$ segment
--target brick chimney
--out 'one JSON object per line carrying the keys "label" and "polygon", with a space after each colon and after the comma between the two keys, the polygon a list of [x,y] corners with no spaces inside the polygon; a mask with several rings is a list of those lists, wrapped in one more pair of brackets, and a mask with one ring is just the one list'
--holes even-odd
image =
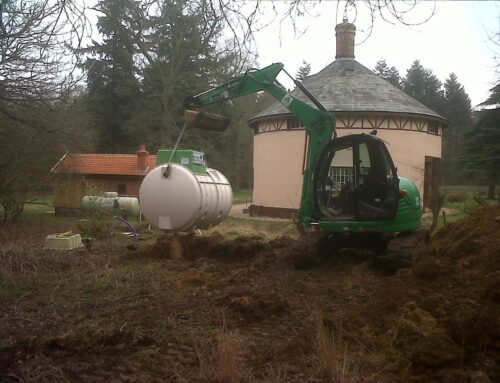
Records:
{"label": "brick chimney", "polygon": [[145,171],[147,167],[147,161],[149,154],[149,152],[145,150],[145,146],[146,145],[142,144],[137,152],[137,170],[140,171]]}
{"label": "brick chimney", "polygon": [[336,59],[345,58],[349,58],[354,59],[354,54],[355,34],[356,28],[354,24],[348,23],[347,18],[343,18],[343,23],[337,25],[335,29],[336,33]]}

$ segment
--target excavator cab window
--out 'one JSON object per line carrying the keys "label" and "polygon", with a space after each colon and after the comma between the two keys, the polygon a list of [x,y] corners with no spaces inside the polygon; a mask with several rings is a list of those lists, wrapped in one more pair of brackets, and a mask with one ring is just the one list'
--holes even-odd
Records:
{"label": "excavator cab window", "polygon": [[354,148],[351,141],[347,141],[331,148],[322,164],[321,171],[319,178],[320,182],[317,189],[318,203],[321,211],[321,215],[341,220],[351,220],[355,218],[356,205],[355,200],[355,183]]}
{"label": "excavator cab window", "polygon": [[[398,190],[399,180],[397,179],[395,169],[385,146],[381,141],[374,141],[372,142],[363,142],[359,144],[359,157],[360,169],[358,183],[358,217],[363,220],[376,220],[389,219],[394,217],[397,208],[398,200]],[[370,166],[362,168],[364,162],[363,158],[369,158]]]}
{"label": "excavator cab window", "polygon": [[317,214],[320,220],[379,220],[392,219],[395,215],[398,202],[398,181],[395,168],[383,141],[367,135],[362,134],[348,136],[332,140],[323,152],[314,176],[315,186]]}

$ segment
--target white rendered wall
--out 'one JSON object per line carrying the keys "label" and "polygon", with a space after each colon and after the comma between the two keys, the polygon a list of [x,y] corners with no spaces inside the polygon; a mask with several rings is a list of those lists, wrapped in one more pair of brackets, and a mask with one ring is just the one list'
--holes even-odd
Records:
{"label": "white rendered wall", "polygon": [[[269,207],[299,209],[302,184],[302,172],[305,136],[305,130],[283,130],[261,133],[254,136],[254,187],[252,204]],[[387,142],[387,147],[398,170],[398,175],[408,178],[414,182],[423,197],[425,158],[427,156],[441,158],[441,136],[430,134],[425,131],[415,131],[387,128],[378,130],[377,136]],[[373,129],[349,129],[337,128],[338,137],[350,134],[370,133]],[[270,123],[260,121],[261,125]]]}
{"label": "white rendered wall", "polygon": [[252,204],[261,206],[287,208],[298,209],[300,202],[302,183],[302,170],[305,135],[305,130],[297,130],[293,131],[278,131],[259,134],[254,136],[254,186]]}

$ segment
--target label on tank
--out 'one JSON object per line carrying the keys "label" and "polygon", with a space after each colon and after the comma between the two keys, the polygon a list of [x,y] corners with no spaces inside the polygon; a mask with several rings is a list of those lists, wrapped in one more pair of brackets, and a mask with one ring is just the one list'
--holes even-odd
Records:
{"label": "label on tank", "polygon": [[193,164],[198,165],[205,166],[205,161],[204,154],[200,153],[194,153],[193,156]]}
{"label": "label on tank", "polygon": [[182,165],[189,165],[189,158],[185,157],[182,157],[180,162],[181,162]]}
{"label": "label on tank", "polygon": [[159,229],[169,230],[172,229],[172,226],[170,217],[166,216],[160,216],[159,219]]}

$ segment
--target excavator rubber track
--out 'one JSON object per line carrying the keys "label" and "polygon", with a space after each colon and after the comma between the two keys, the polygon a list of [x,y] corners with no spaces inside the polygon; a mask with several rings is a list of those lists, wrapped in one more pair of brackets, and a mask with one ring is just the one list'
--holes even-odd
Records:
{"label": "excavator rubber track", "polygon": [[430,232],[426,229],[415,230],[415,231],[399,233],[388,241],[386,251],[380,256],[376,257],[375,262],[377,266],[389,274],[393,273],[402,268],[411,266],[417,259],[420,253],[427,245],[430,238]]}
{"label": "excavator rubber track", "polygon": [[358,256],[358,258],[370,258],[373,262],[374,266],[385,274],[392,274],[401,268],[410,267],[417,259],[419,254],[426,246],[430,237],[429,231],[424,229],[414,231],[398,233],[392,237],[384,239],[373,236],[372,238],[366,237],[362,240],[345,235],[332,236],[324,232],[312,232],[300,238],[296,243],[292,252],[292,261],[296,268],[301,269],[307,269],[320,263],[327,258],[347,254]]}

